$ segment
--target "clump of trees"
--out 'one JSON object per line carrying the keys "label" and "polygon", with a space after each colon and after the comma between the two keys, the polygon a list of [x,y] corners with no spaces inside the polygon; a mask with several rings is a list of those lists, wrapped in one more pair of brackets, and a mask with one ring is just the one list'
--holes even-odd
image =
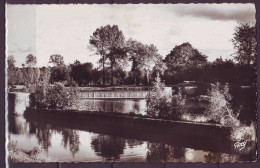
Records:
{"label": "clump of trees", "polygon": [[[208,62],[206,56],[188,42],[175,46],[165,58],[160,55],[155,45],[151,44],[144,44],[131,38],[126,40],[122,31],[115,25],[109,25],[103,26],[95,30],[89,40],[89,47],[96,55],[100,57],[98,68],[93,68],[92,63],[76,61],[73,64],[65,65],[63,56],[56,54],[51,55],[49,61],[50,66],[40,68],[36,67],[37,62],[36,57],[30,54],[26,57],[26,64],[21,68],[15,66],[15,61],[13,56],[8,56],[8,82],[9,86],[16,85],[24,85],[28,88],[32,88],[37,81],[47,81],[51,83],[60,82],[67,86],[108,85],[149,85],[154,82],[158,73],[160,77],[167,85],[171,85],[182,82],[186,80],[191,80],[201,82],[215,82],[244,84],[251,85],[256,82],[255,66],[256,56],[256,33],[255,24],[243,23],[237,26],[232,40],[236,52],[233,54],[234,60],[224,60],[220,57],[213,62]],[[131,66],[130,71],[126,71],[127,66]]]}
{"label": "clump of trees", "polygon": [[[40,83],[48,83],[48,86],[58,85],[54,83],[61,83],[62,87],[73,86],[130,85],[148,85],[155,83],[154,91],[155,95],[150,95],[148,106],[149,115],[165,117],[170,115],[175,111],[179,111],[171,107],[181,106],[186,98],[179,92],[176,98],[174,98],[175,102],[168,100],[168,95],[164,95],[163,88],[164,84],[171,85],[182,82],[186,80],[208,83],[214,83],[216,82],[252,85],[256,82],[255,66],[256,62],[256,33],[255,24],[244,23],[237,25],[232,41],[236,52],[233,55],[235,60],[223,60],[221,57],[213,62],[208,62],[207,56],[200,52],[188,42],[175,46],[165,58],[159,54],[155,45],[151,44],[145,44],[133,39],[126,39],[122,31],[115,25],[109,25],[103,26],[95,30],[89,40],[89,47],[94,53],[100,57],[99,63],[100,67],[94,68],[92,63],[76,61],[73,64],[65,65],[63,56],[57,54],[51,55],[49,61],[49,66],[40,68],[36,66],[37,62],[36,56],[29,54],[26,58],[25,64],[21,67],[15,67],[15,60],[13,56],[8,56],[8,84],[11,88],[14,85],[25,85],[26,91],[34,93],[42,87]],[[159,108],[171,109],[164,113],[159,111]],[[125,70],[127,66],[131,66],[130,72]],[[159,98],[162,100],[156,102],[154,98]],[[164,99],[167,103],[163,104]]]}
{"label": "clump of trees", "polygon": [[96,30],[90,38],[89,42],[91,47],[96,51],[94,52],[102,57],[99,61],[102,65],[102,82],[104,86],[105,84],[105,64],[107,61],[110,66],[111,75],[110,84],[113,85],[114,71],[114,67],[119,66],[120,66],[120,61],[124,59],[126,56],[125,48],[124,47],[125,43],[125,39],[123,33],[118,28],[118,26],[114,25],[112,26],[108,25],[104,27],[103,26],[97,29]]}
{"label": "clump of trees", "polygon": [[[106,83],[106,70],[109,70],[110,74],[110,85],[114,85],[114,78],[118,72],[120,77],[128,76],[127,74],[123,75],[122,70],[127,64],[131,63],[132,65],[131,71],[129,72],[127,81],[136,84],[144,82],[145,84],[150,84],[150,76],[156,61],[162,57],[158,53],[156,46],[152,45],[147,45],[132,39],[126,41],[124,36],[121,30],[119,30],[118,26],[114,25],[112,26],[108,25],[103,27],[97,29],[90,38],[89,44],[90,43],[89,47],[95,52],[95,55],[101,56],[99,62],[102,68],[102,84],[105,85]],[[141,75],[145,77],[145,81],[137,78]]]}

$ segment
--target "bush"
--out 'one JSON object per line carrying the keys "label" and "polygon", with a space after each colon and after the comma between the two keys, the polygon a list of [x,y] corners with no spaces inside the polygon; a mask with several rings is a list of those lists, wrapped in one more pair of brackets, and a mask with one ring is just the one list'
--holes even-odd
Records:
{"label": "bush", "polygon": [[209,106],[206,109],[206,115],[212,120],[221,124],[221,125],[234,126],[239,126],[240,124],[239,120],[237,118],[238,114],[236,115],[235,116],[231,107],[231,103],[232,97],[229,92],[229,85],[227,84],[222,88],[221,89],[221,84],[218,82],[214,84],[212,84],[211,88],[212,89],[208,91],[209,102]]}
{"label": "bush", "polygon": [[74,109],[78,108],[78,100],[77,89],[78,88],[74,87],[65,88],[63,84],[59,83],[54,83],[54,85],[51,85],[45,82],[39,82],[36,86],[35,92],[30,95],[30,107],[38,108],[53,109]]}
{"label": "bush", "polygon": [[249,125],[251,126],[243,126],[234,128],[231,133],[231,139],[234,141],[240,141],[238,142],[243,141],[254,142],[256,139],[256,128],[254,124]]}
{"label": "bush", "polygon": [[159,77],[159,75],[157,75],[152,91],[149,92],[147,102],[147,115],[150,117],[157,117],[162,118],[170,116],[172,112],[172,94],[168,92],[165,91],[165,86],[161,81]]}

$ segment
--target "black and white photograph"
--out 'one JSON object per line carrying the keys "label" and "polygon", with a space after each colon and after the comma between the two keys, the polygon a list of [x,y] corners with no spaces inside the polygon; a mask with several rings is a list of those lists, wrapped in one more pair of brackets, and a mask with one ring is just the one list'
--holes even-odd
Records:
{"label": "black and white photograph", "polygon": [[177,162],[183,163],[192,162],[214,163],[219,162],[257,162],[257,156],[257,127],[257,94],[256,9],[253,3],[198,4],[36,4],[30,5],[6,4],[6,153],[8,163],[63,162]]}

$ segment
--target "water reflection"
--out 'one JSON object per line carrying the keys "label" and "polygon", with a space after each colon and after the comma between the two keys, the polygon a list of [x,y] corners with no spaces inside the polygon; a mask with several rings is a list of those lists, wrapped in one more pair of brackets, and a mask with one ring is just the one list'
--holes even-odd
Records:
{"label": "water reflection", "polygon": [[65,148],[63,149],[67,149],[69,146],[69,150],[71,151],[73,157],[75,156],[75,152],[76,154],[79,150],[80,141],[79,140],[79,134],[77,130],[65,129],[61,129],[57,132],[60,132],[62,136],[62,140],[61,145]]}
{"label": "water reflection", "polygon": [[159,161],[157,162],[164,161],[171,161],[174,156],[174,148],[172,146],[164,144],[154,143],[148,143],[147,146],[148,150],[147,155],[147,161],[151,162],[152,161]]}
{"label": "water reflection", "polygon": [[116,160],[120,159],[120,155],[123,154],[124,148],[125,150],[126,144],[125,139],[119,137],[115,137],[106,135],[99,135],[92,137],[91,146],[99,157],[100,155],[108,160]]}
{"label": "water reflection", "polygon": [[[59,161],[143,161],[156,162],[160,161],[169,162],[223,162],[248,161],[255,160],[256,156],[254,147],[251,152],[242,154],[231,151],[227,153],[223,152],[216,152],[198,149],[189,147],[184,144],[172,142],[166,140],[164,141],[170,143],[161,143],[154,141],[155,139],[147,137],[146,140],[129,138],[122,134],[114,135],[110,135],[96,132],[96,133],[84,130],[72,129],[57,126],[29,118],[23,118],[23,116],[13,116],[13,123],[9,123],[10,127],[15,127],[11,124],[19,124],[22,120],[24,125],[28,125],[25,130],[24,127],[16,127],[18,134],[9,132],[9,140],[16,141],[21,148],[28,149],[38,146],[47,151],[49,156]],[[24,135],[30,135],[24,140]],[[106,127],[102,128],[106,130]],[[167,136],[162,138],[167,138]]]}
{"label": "water reflection", "polygon": [[142,145],[144,142],[140,140],[132,139],[127,139],[126,142],[129,148],[134,148],[135,146]]}
{"label": "water reflection", "polygon": [[36,131],[36,135],[38,142],[38,143],[41,147],[47,151],[48,151],[48,150],[51,145],[52,130],[50,129],[48,125],[42,126],[39,125],[39,126]]}

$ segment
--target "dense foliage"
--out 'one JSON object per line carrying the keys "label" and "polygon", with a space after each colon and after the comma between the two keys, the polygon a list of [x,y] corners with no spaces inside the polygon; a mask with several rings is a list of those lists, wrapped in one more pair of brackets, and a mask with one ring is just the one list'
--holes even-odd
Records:
{"label": "dense foliage", "polygon": [[234,45],[235,53],[233,54],[234,58],[238,61],[239,64],[248,65],[252,64],[256,64],[256,53],[257,55],[256,48],[257,43],[256,36],[256,26],[255,24],[245,23],[240,23],[235,29],[234,37],[233,37],[232,41]]}
{"label": "dense foliage", "polygon": [[175,46],[165,58],[159,54],[156,46],[152,44],[144,44],[131,38],[126,40],[124,35],[117,25],[109,25],[103,26],[95,30],[90,38],[88,47],[96,55],[101,58],[99,59],[100,66],[96,68],[89,62],[80,62],[76,60],[73,64],[67,65],[65,64],[63,56],[56,54],[51,55],[49,59],[49,66],[38,68],[35,66],[37,63],[36,56],[29,54],[26,58],[26,63],[20,68],[15,66],[15,60],[13,56],[8,56],[8,85],[26,85],[27,88],[35,84],[36,81],[47,81],[51,83],[58,82],[64,83],[67,86],[78,84],[79,86],[98,85],[149,85],[154,82],[158,73],[166,85],[171,85],[185,81],[211,82],[233,83],[245,85],[253,85],[256,81],[255,65],[256,55],[256,32],[254,24],[242,23],[237,26],[234,31],[234,36],[232,40],[236,52],[233,55],[235,60],[224,60],[220,57],[213,62],[208,62],[207,56],[202,53],[188,42]]}
{"label": "dense foliage", "polygon": [[30,107],[36,108],[55,109],[76,109],[78,104],[78,100],[77,89],[73,87],[67,88],[65,88],[63,84],[59,83],[55,83],[51,85],[45,82],[39,82],[36,86],[35,92],[31,93],[30,96]]}
{"label": "dense foliage", "polygon": [[237,118],[237,117],[239,114],[240,113],[235,114],[232,109],[231,104],[232,97],[229,92],[229,88],[228,84],[225,84],[222,89],[221,86],[221,84],[218,82],[214,84],[213,83],[211,88],[208,92],[209,100],[209,105],[205,112],[208,117],[214,121],[219,123],[223,125],[238,126],[241,124]]}
{"label": "dense foliage", "polygon": [[172,109],[172,93],[165,90],[165,85],[160,81],[159,74],[156,78],[153,89],[150,91],[148,96],[147,103],[147,115],[151,117],[156,117],[163,118],[168,117],[171,115]]}

